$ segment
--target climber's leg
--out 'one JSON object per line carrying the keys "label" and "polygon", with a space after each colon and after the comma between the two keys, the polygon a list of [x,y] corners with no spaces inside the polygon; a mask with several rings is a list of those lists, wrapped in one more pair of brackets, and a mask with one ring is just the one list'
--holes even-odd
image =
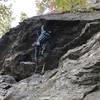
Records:
{"label": "climber's leg", "polygon": [[45,44],[47,43],[43,44],[41,52],[42,57],[43,56],[46,49],[47,44]]}
{"label": "climber's leg", "polygon": [[44,74],[46,63],[44,63],[42,67],[41,75],[42,74]]}
{"label": "climber's leg", "polygon": [[38,59],[40,50],[40,46],[35,46],[35,62],[38,62]]}

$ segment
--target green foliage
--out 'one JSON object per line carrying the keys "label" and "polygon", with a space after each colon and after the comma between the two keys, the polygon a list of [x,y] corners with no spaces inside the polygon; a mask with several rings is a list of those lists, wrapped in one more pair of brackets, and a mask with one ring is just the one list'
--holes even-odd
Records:
{"label": "green foliage", "polygon": [[22,21],[28,18],[27,14],[23,12],[21,12],[20,17],[20,21]]}
{"label": "green foliage", "polygon": [[84,0],[55,0],[57,7],[58,10],[65,11],[73,11],[84,10],[86,7],[86,1]]}
{"label": "green foliage", "polygon": [[0,2],[0,36],[1,36],[9,30],[11,26],[12,14],[12,13],[9,7],[8,7],[3,3]]}
{"label": "green foliage", "polygon": [[77,11],[82,11],[86,10],[86,0],[38,0],[36,4],[37,5],[38,11],[39,13],[43,13],[43,11],[47,8],[51,9],[52,10],[56,9],[54,10],[57,12],[70,11],[70,12]]}
{"label": "green foliage", "polygon": [[49,3],[50,1],[48,0],[44,0],[40,1],[41,0],[36,0],[37,12],[38,14],[42,14],[43,13],[45,9],[49,7]]}

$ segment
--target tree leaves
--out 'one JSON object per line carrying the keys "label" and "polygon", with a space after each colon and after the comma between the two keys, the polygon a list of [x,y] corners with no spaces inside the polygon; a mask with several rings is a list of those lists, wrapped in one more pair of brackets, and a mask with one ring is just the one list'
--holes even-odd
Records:
{"label": "tree leaves", "polygon": [[20,17],[20,21],[22,21],[28,18],[27,14],[25,12],[21,12]]}
{"label": "tree leaves", "polygon": [[38,0],[37,4],[38,12],[39,10],[42,14],[43,12],[46,8],[48,8],[52,10],[56,9],[54,10],[57,12],[70,11],[70,12],[77,11],[82,11],[86,10],[86,0]]}
{"label": "tree leaves", "polygon": [[9,7],[8,7],[3,3],[0,2],[0,36],[7,32],[11,26],[12,14],[12,13]]}

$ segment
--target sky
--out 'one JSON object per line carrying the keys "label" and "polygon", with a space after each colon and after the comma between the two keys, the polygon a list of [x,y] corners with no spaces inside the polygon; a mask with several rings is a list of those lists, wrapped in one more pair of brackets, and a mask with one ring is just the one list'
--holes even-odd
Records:
{"label": "sky", "polygon": [[19,24],[18,23],[20,20],[20,16],[21,12],[25,12],[26,13],[28,17],[36,16],[36,11],[35,0],[8,0],[10,1],[6,4],[10,5],[12,2],[12,6],[13,16],[17,18],[15,19],[14,20],[11,25],[13,27],[14,27]]}
{"label": "sky", "polygon": [[[36,16],[37,14],[36,9],[35,0],[9,0],[8,5],[11,3],[12,3],[12,6],[13,16],[17,17],[15,18],[17,19],[13,21],[11,25],[13,27],[17,26],[19,21],[20,21],[20,16],[21,12],[25,12],[26,13],[28,17]],[[46,14],[52,12],[48,9],[46,9],[43,14]]]}
{"label": "sky", "polygon": [[[17,18],[15,19],[14,20],[11,25],[13,27],[14,27],[19,24],[18,23],[20,20],[20,16],[21,12],[25,12],[28,16],[29,17],[36,16],[36,9],[35,0],[8,0],[7,5],[13,4],[12,5],[13,16]],[[43,14],[49,13],[51,11],[48,9],[47,8]],[[94,3],[97,1],[95,0],[88,0],[86,1]]]}

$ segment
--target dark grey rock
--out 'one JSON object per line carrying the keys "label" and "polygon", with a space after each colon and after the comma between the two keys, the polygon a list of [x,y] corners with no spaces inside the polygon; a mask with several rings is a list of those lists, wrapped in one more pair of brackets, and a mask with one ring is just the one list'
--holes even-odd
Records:
{"label": "dark grey rock", "polygon": [[[20,23],[20,25],[12,29],[4,36],[2,38],[0,42],[1,43],[0,48],[2,47],[2,52],[0,52],[0,64],[1,74],[13,76],[18,82],[14,84],[13,83],[9,85],[9,77],[5,80],[7,84],[2,84],[2,79],[0,87],[1,91],[0,92],[4,100],[92,100],[92,94],[96,96],[99,92],[100,88],[100,37],[100,12],[94,12],[92,13],[79,13],[73,14],[69,13],[57,14],[50,14],[42,16],[37,16],[24,21],[24,22]],[[38,31],[40,24],[41,24],[39,20],[41,18],[45,18],[47,21],[46,25],[48,26],[47,28],[51,30],[55,33],[55,47],[50,51],[52,52],[47,51],[44,53],[44,57],[40,57],[39,60],[39,64],[38,64],[36,73],[34,73],[36,66],[35,62],[33,61],[32,54],[32,44],[35,42],[36,38],[36,32]],[[41,72],[43,69],[43,65],[44,67],[44,74],[43,72],[41,76]],[[7,90],[6,92],[5,92],[1,89]],[[34,51],[33,53],[33,58],[34,56]],[[6,43],[5,41],[7,41],[7,45]],[[97,99],[98,100],[98,96]]]}

